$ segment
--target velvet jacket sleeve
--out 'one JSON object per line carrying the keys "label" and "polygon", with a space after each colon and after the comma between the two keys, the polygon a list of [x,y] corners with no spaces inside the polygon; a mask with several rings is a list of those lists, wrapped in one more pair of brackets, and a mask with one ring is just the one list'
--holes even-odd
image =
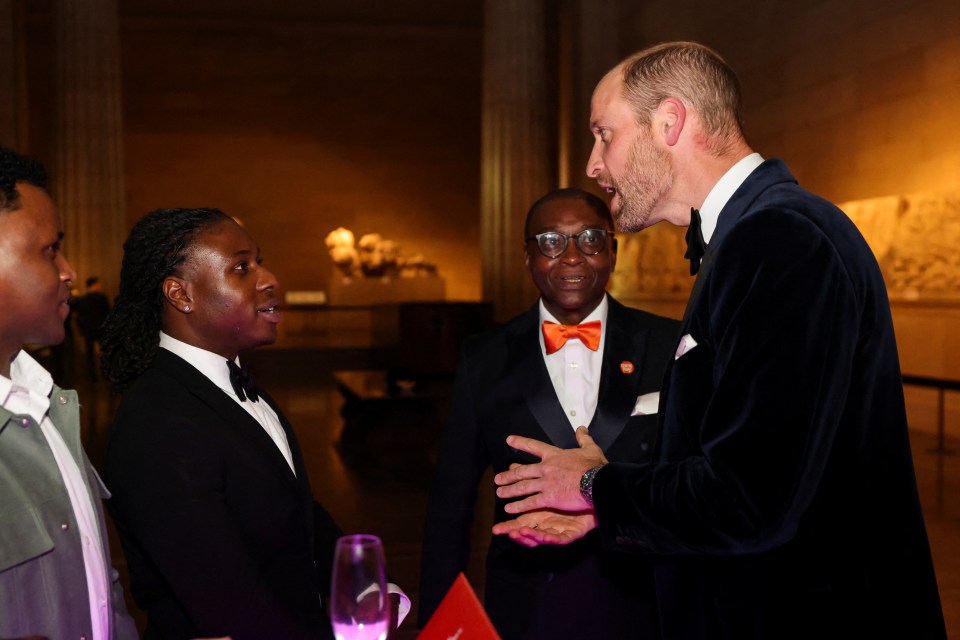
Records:
{"label": "velvet jacket sleeve", "polygon": [[747,215],[731,229],[693,306],[685,329],[698,343],[672,366],[659,463],[638,466],[611,464],[599,473],[595,482],[596,507],[604,536],[629,546],[662,554],[734,554],[758,552],[782,544],[793,537],[820,483],[844,411],[862,311],[859,284],[821,228],[796,212],[760,210]]}

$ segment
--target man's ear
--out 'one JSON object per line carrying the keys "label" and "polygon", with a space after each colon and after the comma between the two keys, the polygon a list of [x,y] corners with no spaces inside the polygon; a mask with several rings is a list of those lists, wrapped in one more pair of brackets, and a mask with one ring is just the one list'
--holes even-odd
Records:
{"label": "man's ear", "polygon": [[188,313],[191,309],[192,300],[189,291],[189,284],[181,278],[174,276],[169,276],[162,282],[162,291],[165,298],[170,304],[181,312]]}
{"label": "man's ear", "polygon": [[686,108],[681,100],[674,98],[666,98],[660,104],[654,116],[654,125],[657,132],[666,145],[673,146],[677,144],[684,127],[686,119]]}
{"label": "man's ear", "polygon": [[611,241],[611,247],[610,270],[611,272],[615,271],[617,258],[618,242],[614,236]]}

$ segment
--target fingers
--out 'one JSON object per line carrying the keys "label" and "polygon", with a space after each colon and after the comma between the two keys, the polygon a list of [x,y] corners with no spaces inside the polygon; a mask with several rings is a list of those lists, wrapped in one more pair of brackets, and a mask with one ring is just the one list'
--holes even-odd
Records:
{"label": "fingers", "polygon": [[508,445],[514,448],[531,454],[542,459],[546,456],[561,449],[537,440],[520,436],[510,435],[506,441]]}
{"label": "fingers", "polygon": [[534,547],[539,546],[540,542],[536,536],[537,530],[527,527],[524,527],[510,532],[509,537],[514,541],[522,545],[529,547]]}
{"label": "fingers", "polygon": [[544,544],[563,544],[563,537],[552,529],[539,529],[540,524],[535,522],[529,526],[520,523],[524,516],[520,518],[495,524],[492,530],[495,535],[507,535],[515,542],[528,547],[534,547]]}
{"label": "fingers", "polygon": [[[508,503],[504,505],[504,509],[507,513],[514,514],[521,514],[525,512],[546,507],[543,495],[538,492],[523,499]],[[502,490],[515,491],[516,485],[508,487],[502,487],[497,490],[498,496]],[[500,497],[513,497],[513,495],[508,496],[501,495]],[[521,492],[514,495],[523,495]]]}
{"label": "fingers", "polygon": [[519,544],[530,547],[547,544],[558,545],[565,545],[580,539],[597,526],[596,517],[593,512],[564,512],[548,509],[540,509],[521,514],[517,518],[496,524],[492,530],[495,535],[506,535]]}
{"label": "fingers", "polygon": [[[525,465],[513,464],[508,470],[495,475],[494,481],[498,486],[511,485],[525,479],[539,478],[540,474],[538,465]],[[529,491],[512,494],[513,495],[521,495],[525,493],[529,493]],[[500,496],[504,498],[509,496]]]}
{"label": "fingers", "polygon": [[542,490],[542,483],[539,477],[527,480],[519,480],[515,482],[496,487],[496,495],[501,498],[507,499],[528,496],[538,493]]}
{"label": "fingers", "polygon": [[495,535],[500,535],[507,534],[522,527],[527,526],[534,528],[539,524],[537,520],[536,514],[525,513],[513,519],[497,523],[493,526],[492,530]]}
{"label": "fingers", "polygon": [[592,438],[589,434],[589,429],[585,426],[580,426],[575,430],[575,435],[578,445],[582,448],[589,445],[596,445]]}

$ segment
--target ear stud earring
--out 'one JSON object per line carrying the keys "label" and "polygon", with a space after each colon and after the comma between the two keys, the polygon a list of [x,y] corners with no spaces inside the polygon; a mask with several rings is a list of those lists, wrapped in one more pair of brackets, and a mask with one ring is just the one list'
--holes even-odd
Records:
{"label": "ear stud earring", "polygon": [[183,311],[186,312],[190,312],[191,308],[188,304],[183,307]]}

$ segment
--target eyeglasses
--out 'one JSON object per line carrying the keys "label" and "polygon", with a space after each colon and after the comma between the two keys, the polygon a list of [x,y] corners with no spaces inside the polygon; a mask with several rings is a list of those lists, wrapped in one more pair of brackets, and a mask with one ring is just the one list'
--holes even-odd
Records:
{"label": "eyeglasses", "polygon": [[546,232],[525,238],[526,242],[536,241],[541,254],[548,258],[556,258],[560,256],[566,251],[569,239],[574,239],[577,249],[585,256],[596,255],[605,249],[607,236],[614,237],[614,232],[603,229],[591,228],[576,234],[563,234],[556,232]]}

